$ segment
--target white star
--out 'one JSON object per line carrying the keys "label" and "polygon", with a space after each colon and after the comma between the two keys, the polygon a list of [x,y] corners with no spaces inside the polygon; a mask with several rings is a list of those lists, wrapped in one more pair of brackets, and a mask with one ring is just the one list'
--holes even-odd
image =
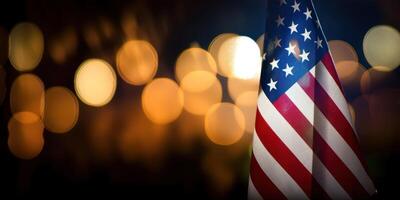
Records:
{"label": "white star", "polygon": [[271,70],[272,72],[275,68],[279,69],[279,68],[278,64],[280,60],[279,59],[277,60],[273,59],[272,63],[271,61],[270,64],[272,68]]}
{"label": "white star", "polygon": [[302,58],[302,62],[306,61],[305,60],[309,61],[308,55],[311,53],[307,52],[306,53],[303,49],[302,54],[298,55]]}
{"label": "white star", "polygon": [[274,21],[276,22],[278,27],[281,25],[284,26],[285,24],[283,22],[285,18],[284,17],[282,18],[281,19],[280,14],[277,19]]}
{"label": "white star", "polygon": [[276,85],[278,81],[273,81],[272,78],[271,78],[269,83],[267,84],[269,87],[269,91],[272,91],[274,88],[276,90],[277,89]]}
{"label": "white star", "polygon": [[298,24],[294,24],[293,20],[291,26],[289,26],[290,31],[291,35],[293,32],[298,32],[297,29]]}
{"label": "white star", "polygon": [[293,75],[293,72],[292,71],[294,67],[293,66],[291,67],[287,64],[286,63],[286,68],[281,71],[284,71],[285,73],[285,77],[287,77],[289,75]]}
{"label": "white star", "polygon": [[293,5],[291,6],[294,10],[293,13],[296,13],[294,12],[299,11],[300,13],[300,7],[299,9],[300,3],[297,3],[296,0],[295,0]]}
{"label": "white star", "polygon": [[280,5],[286,4],[285,5],[287,4],[286,0],[280,0]]}
{"label": "white star", "polygon": [[288,52],[288,56],[292,55],[291,54],[295,55],[295,51],[296,45],[291,46],[293,45],[289,42],[289,46],[286,48],[285,48]]}
{"label": "white star", "polygon": [[304,37],[304,41],[307,41],[305,40],[309,39],[311,40],[310,33],[311,35],[311,31],[307,31],[306,27],[304,33],[300,34]]}
{"label": "white star", "polygon": [[306,15],[306,20],[310,19],[308,18],[312,19],[311,13],[313,12],[307,8],[307,11],[303,13],[305,14],[303,15]]}
{"label": "white star", "polygon": [[282,39],[279,39],[277,36],[274,41],[274,44],[275,48],[280,47],[281,47],[281,44],[280,43]]}
{"label": "white star", "polygon": [[317,50],[319,48],[323,48],[322,44],[323,40],[322,40],[318,37],[316,41],[313,42],[317,44]]}

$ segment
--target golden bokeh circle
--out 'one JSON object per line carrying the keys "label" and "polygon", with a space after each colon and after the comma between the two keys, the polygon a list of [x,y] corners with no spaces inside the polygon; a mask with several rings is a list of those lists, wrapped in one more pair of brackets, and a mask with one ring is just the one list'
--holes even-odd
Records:
{"label": "golden bokeh circle", "polygon": [[250,92],[245,92],[243,93],[239,96],[238,97],[236,101],[236,105],[240,108],[244,115],[245,119],[245,131],[248,133],[253,133],[255,125],[255,120],[257,107],[258,93],[257,91],[248,91]]}
{"label": "golden bokeh circle", "polygon": [[363,42],[363,51],[366,58],[368,62],[371,66],[385,66],[393,70],[400,65],[400,34],[398,30],[390,26],[384,25],[379,25],[373,27],[368,31],[364,37]]}
{"label": "golden bokeh circle", "polygon": [[215,61],[211,54],[207,51],[203,49],[196,47],[191,48],[187,49],[180,54],[176,62],[175,71],[176,79],[181,82],[183,78],[188,74],[194,71],[207,71],[213,74],[217,74],[217,66]]}
{"label": "golden bokeh circle", "polygon": [[79,104],[77,99],[73,93],[68,89],[64,87],[53,87],[46,90],[45,99],[46,104],[45,105],[45,109],[44,122],[46,129],[54,133],[65,133],[71,130],[75,125],[78,119],[79,113]]}
{"label": "golden bokeh circle", "polygon": [[42,149],[44,144],[44,140],[43,135],[44,126],[40,117],[34,113],[30,112],[19,112],[14,114],[11,118],[8,123],[8,129],[9,133],[8,142],[8,146],[11,153],[17,157],[23,159],[31,159],[39,155]]}
{"label": "golden bokeh circle", "polygon": [[338,63],[342,61],[352,61],[358,63],[359,59],[358,60],[358,56],[353,46],[346,42],[341,40],[332,40],[328,42],[333,59],[335,63]]}
{"label": "golden bokeh circle", "polygon": [[227,40],[233,37],[239,36],[237,34],[231,33],[223,33],[215,37],[209,45],[208,50],[215,60],[217,64],[218,74],[222,75],[223,76],[228,77],[230,74],[229,70],[226,70],[220,67],[223,66],[219,63],[221,63],[218,58],[222,44]]}
{"label": "golden bokeh circle", "polygon": [[233,104],[229,103],[219,103],[214,105],[210,108],[206,114],[204,124],[206,133],[209,139],[216,144],[223,145],[230,145],[235,143],[240,140],[244,133],[245,127],[245,120],[244,116],[242,112],[238,107]]}
{"label": "golden bokeh circle", "polygon": [[375,89],[382,87],[382,85],[386,80],[390,81],[393,75],[392,72],[391,74],[392,69],[384,66],[375,66],[371,68],[370,68],[362,74],[360,82],[361,91],[364,93],[369,93],[373,91]]}
{"label": "golden bokeh circle", "polygon": [[45,102],[45,94],[44,85],[41,79],[37,76],[33,74],[22,74],[17,77],[13,82],[10,93],[10,104],[11,112],[14,113],[26,111],[32,112],[43,118]]}
{"label": "golden bokeh circle", "polygon": [[75,74],[75,90],[80,100],[86,104],[92,106],[100,107],[110,102],[114,95],[116,88],[117,83],[116,80],[116,76],[114,71],[110,64],[105,61],[101,59],[88,59],[81,64]]}
{"label": "golden bokeh circle", "polygon": [[158,65],[158,57],[157,53],[155,49],[149,42],[141,40],[131,40],[125,43],[124,43],[117,53],[116,60],[118,72],[124,81],[133,85],[142,85],[152,80],[155,75],[157,71]]}
{"label": "golden bokeh circle", "polygon": [[197,115],[204,115],[213,104],[219,103],[222,99],[222,87],[220,82],[213,73],[205,71],[194,71],[185,76],[181,81],[180,86],[184,94],[184,109],[190,113]]}
{"label": "golden bokeh circle", "polygon": [[157,124],[166,124],[170,123],[178,118],[182,111],[184,102],[184,96],[182,91],[179,87],[173,80],[166,78],[157,78],[148,84],[144,89],[142,96],[142,105],[145,115],[153,122]]}
{"label": "golden bokeh circle", "polygon": [[261,70],[261,56],[260,49],[255,41],[248,37],[244,36],[236,36],[228,39],[224,41],[220,48],[218,55],[218,59],[219,69],[223,72],[220,72],[228,77],[234,77],[242,79],[250,79],[255,77],[259,75]]}
{"label": "golden bokeh circle", "polygon": [[39,64],[43,54],[44,48],[44,39],[42,31],[35,24],[24,22],[25,23],[20,23],[13,27],[10,33],[9,38],[9,59],[12,65],[16,70],[21,71],[30,71],[34,69]]}
{"label": "golden bokeh circle", "polygon": [[337,73],[340,80],[345,83],[346,82],[348,82],[355,78],[355,76],[359,75],[359,71],[361,67],[362,67],[360,63],[352,61],[347,61],[347,60],[345,61],[340,61],[335,64]]}
{"label": "golden bokeh circle", "polygon": [[235,78],[228,78],[228,92],[231,98],[235,103],[237,99],[241,94],[242,94],[246,92],[258,92],[259,90],[259,81],[260,77],[256,77],[256,78],[248,80],[246,80]]}

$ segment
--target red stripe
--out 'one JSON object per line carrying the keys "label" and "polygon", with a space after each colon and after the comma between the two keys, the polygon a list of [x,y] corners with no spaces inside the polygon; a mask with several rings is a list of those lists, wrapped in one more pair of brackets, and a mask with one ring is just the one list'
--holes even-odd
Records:
{"label": "red stripe", "polygon": [[322,87],[310,73],[306,73],[304,77],[299,80],[298,83],[312,100],[314,101],[317,106],[328,120],[349,145],[358,157],[361,162],[362,160],[361,151],[358,145],[358,142],[354,131],[350,124],[334,102]]}
{"label": "red stripe", "polygon": [[[311,199],[312,192],[312,184],[313,178],[311,174],[305,167],[280,139],[265,121],[257,109],[256,120],[256,131],[258,136],[265,147],[276,160],[285,170],[296,182]],[[322,189],[318,185],[315,189],[322,191]]]}
{"label": "red stripe", "polygon": [[[354,198],[363,198],[368,196],[368,194],[350,170],[346,166],[343,162],[335,153],[325,141],[313,127],[312,125],[290,99],[284,93],[278,100],[274,102],[274,106],[276,107],[281,114],[291,125],[310,147],[313,148],[314,152],[331,173],[336,179],[343,187],[347,193],[348,193]],[[313,140],[310,139],[310,135],[313,135]]]}
{"label": "red stripe", "polygon": [[[330,54],[328,53],[322,57],[321,61],[325,66],[325,67],[330,74],[333,78],[341,90],[343,94],[344,93],[336,70],[335,65]],[[316,69],[317,71],[317,68]]]}
{"label": "red stripe", "polygon": [[263,198],[264,199],[287,199],[283,194],[274,184],[269,178],[269,177],[265,175],[254,156],[253,154],[251,157],[250,176],[255,188],[258,192]]}

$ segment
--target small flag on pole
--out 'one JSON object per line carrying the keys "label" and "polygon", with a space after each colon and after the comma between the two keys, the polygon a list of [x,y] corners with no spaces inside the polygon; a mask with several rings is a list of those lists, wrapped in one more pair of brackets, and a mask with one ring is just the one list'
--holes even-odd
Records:
{"label": "small flag on pole", "polygon": [[251,162],[248,195],[249,199],[361,199],[371,197],[376,191],[374,185],[366,171],[352,119],[331,57],[326,39],[322,31],[315,9],[311,0],[269,0],[267,4],[267,15],[265,49],[260,85],[262,89],[259,97]]}

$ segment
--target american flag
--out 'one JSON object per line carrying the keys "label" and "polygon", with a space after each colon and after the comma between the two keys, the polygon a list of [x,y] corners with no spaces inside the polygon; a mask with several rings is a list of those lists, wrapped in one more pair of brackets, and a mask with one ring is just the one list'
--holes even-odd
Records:
{"label": "american flag", "polygon": [[249,199],[353,199],[368,198],[376,192],[374,185],[366,171],[355,130],[343,92],[329,51],[328,44],[322,31],[315,9],[311,0],[268,0],[266,31],[261,79],[261,92],[259,96],[249,180]]}

